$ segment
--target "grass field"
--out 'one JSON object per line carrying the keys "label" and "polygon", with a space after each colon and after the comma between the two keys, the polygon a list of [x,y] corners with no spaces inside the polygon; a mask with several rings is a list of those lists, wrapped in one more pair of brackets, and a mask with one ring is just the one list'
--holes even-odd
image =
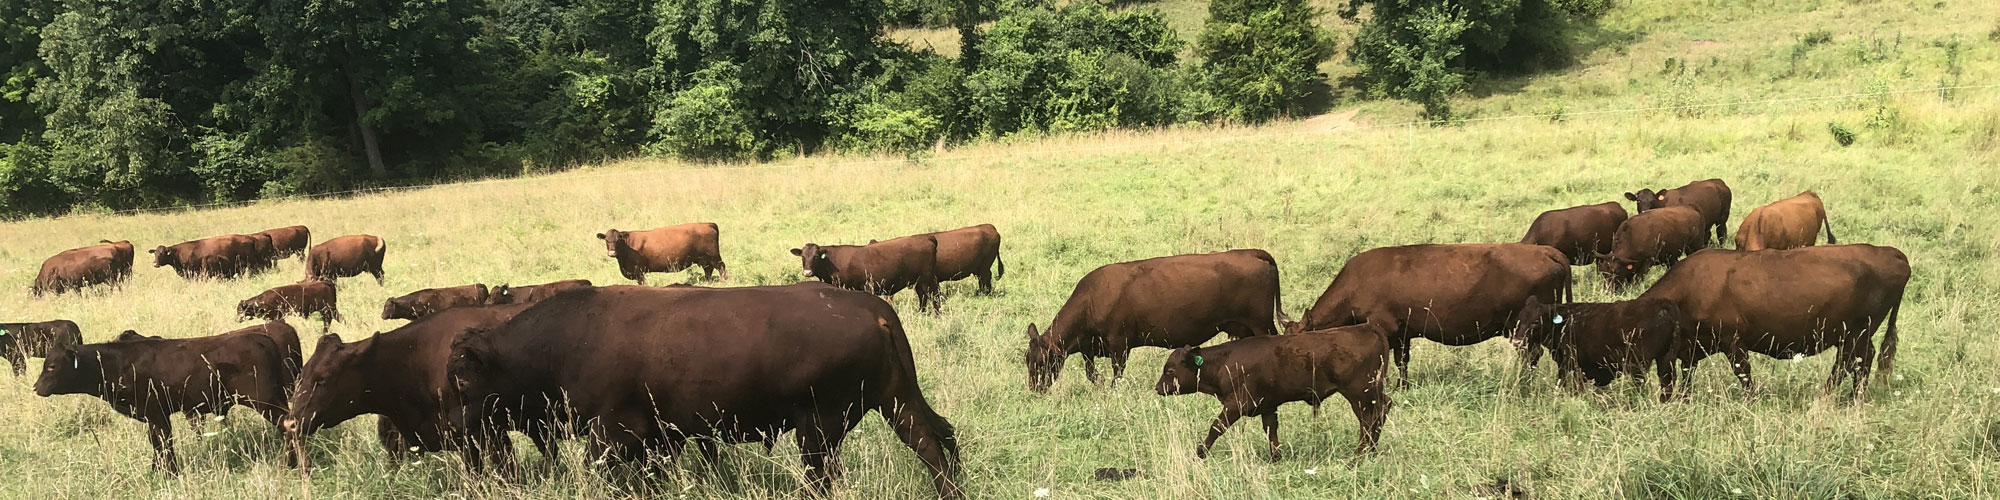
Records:
{"label": "grass field", "polygon": [[[929,399],[957,426],[966,464],[962,484],[973,498],[1020,498],[1046,487],[1058,498],[1500,498],[1499,481],[1539,498],[1993,498],[2000,495],[2000,255],[2000,88],[1590,115],[1579,112],[1920,88],[1949,82],[1954,51],[1960,86],[2000,80],[2000,15],[1968,2],[1674,0],[1625,6],[1604,20],[1619,41],[1594,49],[1577,68],[1532,79],[1496,82],[1459,104],[1477,117],[1562,111],[1566,116],[1472,122],[1452,127],[1369,127],[1415,116],[1408,104],[1371,102],[1334,127],[1316,119],[1261,127],[1124,132],[969,146],[922,160],[806,157],[767,165],[700,166],[640,159],[554,175],[322,201],[285,201],[199,212],[38,220],[0,225],[0,319],[74,319],[95,342],[128,328],[174,338],[232,330],[235,302],[303,274],[296,260],[250,280],[193,283],[142,263],[123,288],[36,300],[26,292],[42,258],[104,238],[132,240],[142,248],[210,235],[306,223],[318,238],[366,232],[388,239],[388,285],[346,279],[339,290],[348,321],[332,329],[350,342],[404,323],[374,319],[384,298],[431,286],[587,278],[604,285],[622,282],[593,233],[697,221],[718,222],[734,286],[796,282],[798,260],[786,251],[803,243],[848,243],[989,222],[1000,227],[1007,271],[994,297],[973,296],[971,282],[950,283],[942,314],[918,314],[910,294],[898,296]],[[1752,207],[1811,188],[1822,195],[1842,241],[1898,246],[1916,270],[1906,297],[1897,377],[1852,406],[1816,392],[1831,356],[1784,361],[1752,357],[1761,391],[1745,395],[1715,360],[1696,374],[1692,401],[1660,405],[1629,381],[1581,396],[1554,387],[1548,366],[1524,378],[1500,341],[1456,349],[1418,341],[1408,390],[1397,391],[1379,454],[1353,460],[1354,418],[1335,402],[1316,420],[1303,404],[1282,410],[1285,462],[1267,464],[1256,422],[1239,423],[1205,462],[1192,451],[1219,406],[1208,396],[1158,397],[1151,390],[1165,351],[1137,350],[1124,383],[1093,389],[1073,362],[1050,394],[1030,394],[1021,362],[1027,324],[1045,325],[1081,276],[1102,263],[1244,247],[1268,249],[1280,261],[1286,310],[1298,316],[1354,253],[1391,244],[1515,241],[1536,213],[1710,177],[1725,178],[1735,190],[1737,221]],[[204,437],[177,424],[184,475],[150,473],[144,427],[86,396],[34,397],[31,378],[0,375],[0,498],[540,497],[799,498],[797,448],[734,447],[720,464],[689,465],[665,478],[589,467],[578,446],[519,483],[468,478],[454,457],[436,455],[391,469],[365,416],[322,433],[311,447],[320,468],[308,479],[281,465],[276,430],[241,408]],[[934,495],[914,456],[873,416],[847,444],[835,498],[922,498]],[[1143,478],[1115,483],[1091,480],[1097,467],[1140,468]],[[1595,276],[1582,277],[1580,298],[1611,301]],[[1835,143],[1829,123],[1857,134],[1851,147]],[[319,331],[301,326],[307,350]],[[1669,56],[1689,69],[1662,71]],[[654,282],[693,282],[692,272]]]}

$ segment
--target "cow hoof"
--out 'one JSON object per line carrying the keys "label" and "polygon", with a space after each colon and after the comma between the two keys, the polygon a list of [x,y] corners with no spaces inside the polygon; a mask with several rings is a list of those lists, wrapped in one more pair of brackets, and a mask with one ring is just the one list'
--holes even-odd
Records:
{"label": "cow hoof", "polygon": [[1282,453],[1275,449],[1269,452],[1268,460],[1273,463],[1281,461],[1282,457]]}

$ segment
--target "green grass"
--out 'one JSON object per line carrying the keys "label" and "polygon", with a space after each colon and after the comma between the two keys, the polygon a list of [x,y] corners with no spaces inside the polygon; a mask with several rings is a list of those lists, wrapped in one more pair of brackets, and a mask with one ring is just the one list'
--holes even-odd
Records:
{"label": "green grass", "polygon": [[[1496,480],[1523,486],[1536,498],[1976,498],[2000,496],[2000,312],[2000,90],[1863,99],[1481,122],[1442,128],[1358,128],[1329,133],[1309,121],[1260,127],[1121,132],[969,147],[920,161],[817,157],[717,169],[644,159],[554,175],[322,201],[288,201],[186,213],[85,217],[0,224],[0,319],[75,319],[94,342],[123,329],[182,338],[231,330],[234,302],[301,275],[298,262],[241,282],[188,282],[143,264],[122,289],[35,300],[26,291],[43,257],[102,238],[131,239],[142,248],[215,234],[306,223],[319,238],[366,232],[388,239],[388,285],[343,280],[340,334],[350,342],[403,323],[374,319],[383,299],[419,288],[477,282],[533,283],[572,277],[621,283],[594,232],[698,221],[719,222],[733,286],[795,282],[799,243],[842,243],[991,222],[1002,230],[1008,272],[994,297],[973,296],[971,283],[951,283],[943,314],[915,314],[912,296],[898,295],[928,396],[958,428],[966,466],[962,484],[974,498],[1026,497],[1043,487],[1059,498],[1468,498],[1493,495]],[[1716,358],[1695,375],[1693,401],[1661,405],[1627,382],[1584,396],[1558,390],[1546,366],[1523,381],[1500,342],[1457,348],[1417,342],[1410,390],[1397,391],[1379,455],[1353,460],[1354,419],[1335,401],[1315,420],[1302,404],[1282,410],[1285,462],[1266,464],[1257,423],[1240,423],[1204,462],[1192,450],[1219,406],[1208,396],[1158,397],[1150,390],[1165,351],[1137,350],[1125,382],[1108,389],[1090,388],[1073,362],[1049,395],[1028,393],[1021,358],[1027,324],[1046,324],[1077,280],[1098,264],[1243,246],[1268,249],[1280,260],[1286,309],[1299,315],[1351,255],[1368,248],[1412,243],[1513,241],[1538,211],[1614,199],[1638,187],[1670,187],[1708,177],[1724,177],[1735,190],[1738,220],[1752,207],[1811,188],[1823,196],[1842,241],[1893,245],[1908,253],[1915,271],[1903,311],[1899,380],[1878,385],[1856,406],[1815,393],[1832,360],[1752,360],[1763,391],[1743,395]],[[391,469],[365,416],[323,433],[312,446],[319,469],[308,479],[281,465],[276,431],[241,409],[204,438],[177,424],[184,476],[150,474],[144,427],[86,396],[35,397],[29,379],[0,376],[0,497],[347,498],[534,497],[795,498],[801,496],[795,446],[732,448],[720,466],[693,465],[659,478],[587,467],[579,446],[568,446],[555,469],[515,483],[467,477],[449,455]],[[1947,74],[1941,41],[1958,36],[1966,84],[2000,81],[2000,43],[1988,39],[1997,17],[1971,2],[1806,2],[1676,0],[1623,6],[1605,24],[1633,35],[1589,53],[1579,67],[1466,96],[1460,106],[1481,116],[1722,102],[1930,86]],[[923,498],[932,493],[914,456],[873,416],[843,451],[848,473],[835,498]],[[1389,123],[1415,115],[1406,103],[1359,104],[1364,122]],[[1111,484],[1090,479],[1099,467],[1138,468],[1145,477]],[[1665,56],[1687,61],[1699,76],[1678,79],[1661,71]],[[1582,299],[1611,300],[1595,277],[1583,277]],[[1807,48],[1794,71],[1794,46],[1822,29],[1830,39]],[[1829,123],[1855,131],[1853,146],[1835,144]],[[1900,32],[1902,48],[1867,55]]]}

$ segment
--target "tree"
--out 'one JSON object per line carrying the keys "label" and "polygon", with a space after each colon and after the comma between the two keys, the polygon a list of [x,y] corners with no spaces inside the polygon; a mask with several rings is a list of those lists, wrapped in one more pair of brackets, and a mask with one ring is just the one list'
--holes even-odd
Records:
{"label": "tree", "polygon": [[1279,115],[1289,115],[1301,113],[1308,94],[1324,84],[1326,76],[1318,71],[1318,65],[1332,56],[1335,44],[1331,35],[1317,24],[1322,13],[1304,0],[1214,0],[1209,5],[1209,18],[1197,45],[1197,53],[1202,59],[1201,70],[1207,91],[1219,98],[1227,115],[1238,120],[1260,121]]}
{"label": "tree", "polygon": [[1596,17],[1609,8],[1609,0],[1352,0],[1340,15],[1354,19],[1363,4],[1373,8],[1350,50],[1351,59],[1361,68],[1357,78],[1376,94],[1419,101],[1432,118],[1448,118],[1451,112],[1445,97],[1462,89],[1478,73],[1519,73],[1564,66],[1573,59],[1570,37],[1575,27]]}
{"label": "tree", "polygon": [[55,12],[54,0],[8,0],[0,3],[0,144],[20,142],[40,133],[41,121],[29,98],[35,82],[48,73],[38,55],[41,29],[51,20]]}

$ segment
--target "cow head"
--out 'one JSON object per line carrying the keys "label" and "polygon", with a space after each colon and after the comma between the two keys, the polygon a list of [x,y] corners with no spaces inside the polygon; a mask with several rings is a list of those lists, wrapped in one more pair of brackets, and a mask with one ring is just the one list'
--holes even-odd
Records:
{"label": "cow head", "polygon": [[1649,267],[1637,261],[1620,257],[1611,254],[1595,253],[1595,265],[1599,274],[1603,277],[1614,292],[1622,290],[1625,285],[1635,280],[1649,270]]}
{"label": "cow head", "polygon": [[802,275],[808,278],[817,278],[824,281],[830,278],[831,266],[825,249],[813,243],[806,243],[803,247],[791,249],[793,255],[801,257]]}
{"label": "cow head", "polygon": [[354,404],[366,390],[364,374],[355,368],[357,361],[363,357],[365,347],[343,343],[338,335],[329,333],[321,337],[312,356],[304,365],[298,377],[297,392],[290,401],[290,413],[280,424],[289,436],[302,439],[325,427],[337,424],[360,414],[364,407]]}
{"label": "cow head", "polygon": [[1156,384],[1156,394],[1163,396],[1180,395],[1198,392],[1200,373],[1207,360],[1204,358],[1200,346],[1175,349],[1167,359],[1161,376]]}
{"label": "cow head", "polygon": [[176,251],[173,247],[159,246],[149,251],[154,257],[153,267],[160,267],[179,264],[176,255]]}
{"label": "cow head", "polygon": [[605,242],[606,246],[606,256],[612,258],[617,258],[621,247],[629,248],[628,240],[630,233],[624,232],[614,229],[610,229],[602,233],[597,234],[597,237]]}
{"label": "cow head", "polygon": [[1560,318],[1553,306],[1542,304],[1538,297],[1530,296],[1517,316],[1518,322],[1516,326],[1508,335],[1509,342],[1519,351],[1526,351],[1531,345],[1544,343],[1556,330],[1564,327],[1567,320],[1572,318]]}
{"label": "cow head", "polygon": [[259,319],[272,319],[282,316],[263,294],[255,297],[241,301],[237,308],[238,320]]}
{"label": "cow head", "polygon": [[1624,193],[1627,199],[1635,202],[1637,212],[1643,212],[1658,208],[1665,206],[1666,194],[1666,190],[1642,189],[1635,192]]}
{"label": "cow head", "polygon": [[503,305],[516,303],[517,298],[514,294],[509,284],[504,283],[490,289],[488,297],[484,304],[491,305]]}
{"label": "cow head", "polygon": [[1058,341],[1052,330],[1046,334],[1039,333],[1035,325],[1030,324],[1027,331],[1028,343],[1024,361],[1028,374],[1028,387],[1031,391],[1039,393],[1046,392],[1058,378],[1068,354]]}
{"label": "cow head", "polygon": [[35,384],[36,394],[43,397],[64,394],[79,394],[102,395],[104,381],[101,354],[91,351],[81,350],[76,346],[67,346],[60,349],[51,350],[43,366],[43,370]]}
{"label": "cow head", "polygon": [[411,300],[405,297],[394,297],[386,300],[382,313],[382,319],[388,320],[393,319],[409,319],[413,320],[418,316],[414,306],[411,304]]}

